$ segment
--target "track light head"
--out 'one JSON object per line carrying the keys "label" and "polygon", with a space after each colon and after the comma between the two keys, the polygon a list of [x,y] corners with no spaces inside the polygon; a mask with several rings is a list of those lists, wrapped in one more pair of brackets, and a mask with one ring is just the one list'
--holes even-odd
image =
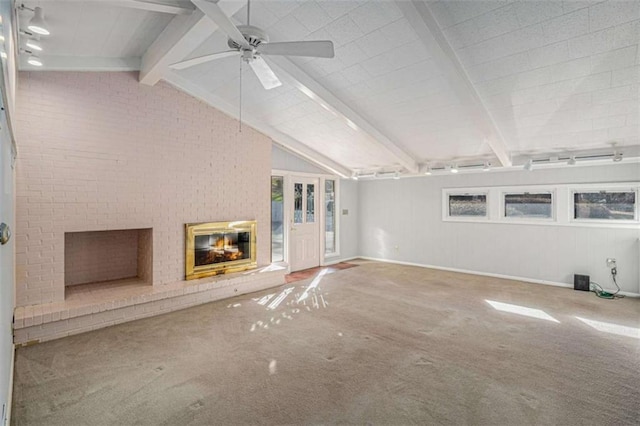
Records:
{"label": "track light head", "polygon": [[618,162],[622,161],[622,158],[623,154],[617,151],[615,151],[612,159],[613,159],[614,162]]}
{"label": "track light head", "polygon": [[576,160],[575,156],[571,156],[567,162],[568,165],[574,165],[576,164]]}
{"label": "track light head", "polygon": [[31,31],[37,34],[44,35],[49,35],[50,33],[44,20],[43,11],[41,7],[35,7],[34,11],[34,15],[29,22],[27,28]]}
{"label": "track light head", "polygon": [[27,42],[26,40],[25,45],[33,51],[41,51],[43,50],[42,47],[38,41],[33,39],[27,39]]}
{"label": "track light head", "polygon": [[40,58],[36,55],[30,55],[27,61],[30,65],[41,67],[43,64]]}
{"label": "track light head", "polygon": [[532,171],[533,167],[533,161],[534,160],[530,159],[524,164],[524,169],[528,171]]}

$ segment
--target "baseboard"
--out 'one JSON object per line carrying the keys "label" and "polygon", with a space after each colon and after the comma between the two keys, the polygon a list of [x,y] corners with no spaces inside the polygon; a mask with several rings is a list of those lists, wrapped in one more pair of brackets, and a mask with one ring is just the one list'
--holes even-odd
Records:
{"label": "baseboard", "polygon": [[[539,284],[568,288],[573,288],[572,284],[522,277],[500,274],[455,268],[432,265],[379,258],[360,256],[356,258],[374,261],[426,268],[454,272],[477,275],[503,279]],[[619,294],[629,297],[636,298],[640,298],[640,293],[620,291]]]}
{"label": "baseboard", "polygon": [[322,266],[328,266],[344,262],[347,262],[355,259],[362,258],[359,256],[354,256],[352,257],[344,258],[340,258],[328,261],[326,260],[320,265]]}

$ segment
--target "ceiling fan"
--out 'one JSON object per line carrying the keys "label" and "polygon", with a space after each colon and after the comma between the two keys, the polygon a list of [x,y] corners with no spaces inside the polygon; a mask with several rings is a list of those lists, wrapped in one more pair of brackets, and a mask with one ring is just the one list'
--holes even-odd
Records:
{"label": "ceiling fan", "polygon": [[269,38],[265,31],[257,27],[250,25],[250,0],[247,1],[247,25],[240,25],[236,26],[217,4],[218,0],[209,1],[205,0],[191,0],[193,4],[218,25],[218,26],[228,37],[227,45],[232,49],[198,57],[172,64],[170,67],[174,69],[184,69],[199,64],[231,56],[240,56],[244,62],[248,63],[260,81],[264,88],[268,90],[277,87],[282,84],[271,68],[261,56],[269,55],[299,56],[329,58],[334,58],[334,51],[333,42],[324,40],[318,41],[298,41],[269,43]]}

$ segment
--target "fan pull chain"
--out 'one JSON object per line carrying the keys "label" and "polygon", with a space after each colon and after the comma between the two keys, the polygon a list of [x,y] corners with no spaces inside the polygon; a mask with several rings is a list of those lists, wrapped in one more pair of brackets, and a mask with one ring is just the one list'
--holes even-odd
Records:
{"label": "fan pull chain", "polygon": [[241,133],[242,129],[242,65],[243,59],[241,55],[240,57],[240,61],[239,92],[239,133]]}

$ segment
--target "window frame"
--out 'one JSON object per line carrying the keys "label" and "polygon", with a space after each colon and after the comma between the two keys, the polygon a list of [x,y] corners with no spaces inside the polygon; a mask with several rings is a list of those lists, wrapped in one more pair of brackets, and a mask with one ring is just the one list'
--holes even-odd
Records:
{"label": "window frame", "polygon": [[[526,188],[522,188],[517,190],[507,190],[501,192],[500,201],[500,220],[506,221],[523,222],[533,221],[548,222],[555,222],[557,217],[556,210],[557,205],[556,198],[556,193],[555,189]],[[506,195],[525,195],[527,194],[551,194],[551,217],[519,216],[507,216]]]}
{"label": "window frame", "polygon": [[[616,182],[598,182],[566,184],[510,185],[505,185],[469,187],[453,187],[441,189],[441,217],[443,222],[456,222],[479,223],[511,225],[557,226],[574,227],[612,228],[624,229],[629,228],[636,228],[640,223],[640,181],[618,181]],[[636,208],[634,220],[587,219],[573,219],[574,206],[573,201],[573,192],[599,192],[602,191],[618,192],[623,191],[634,191],[636,195]],[[527,192],[535,193],[542,192],[553,192],[554,214],[554,219],[536,218],[529,217],[521,218],[504,217],[504,208],[503,193],[514,193]],[[487,192],[488,217],[456,216],[448,217],[448,195],[482,194]]]}
{"label": "window frame", "polygon": [[[282,236],[283,240],[282,255],[282,260],[276,261],[273,260],[273,208],[271,205],[270,212],[269,232],[270,248],[270,263],[284,262],[286,258],[287,254],[287,245],[285,241],[286,237],[286,230],[285,232],[286,224],[286,213],[286,209],[284,201],[285,190],[286,186],[285,176],[281,174],[272,174],[270,179],[271,187],[272,189],[273,178],[280,178],[282,181],[282,194],[283,198],[282,203],[283,216],[282,227]],[[270,203],[272,203],[273,191],[271,191],[270,196]]]}
{"label": "window frame", "polygon": [[[285,196],[284,213],[284,220],[288,225],[293,219],[290,212],[290,207],[287,203],[293,202],[293,200],[287,201],[287,195],[292,189],[292,177],[296,176],[301,177],[317,178],[319,187],[321,191],[315,195],[318,203],[315,214],[317,216],[322,208],[322,213],[316,222],[320,227],[320,258],[321,266],[335,262],[334,258],[339,258],[341,254],[340,238],[341,232],[341,209],[340,201],[341,187],[341,177],[337,175],[312,173],[278,169],[271,169],[271,176],[280,176],[284,177],[284,192]],[[329,254],[325,254],[325,242],[324,237],[325,221],[324,208],[325,202],[324,183],[327,179],[335,181],[334,195],[335,201],[335,208],[338,213],[335,217],[335,231],[336,236],[335,251]],[[284,226],[284,245],[285,261],[288,261],[289,251],[289,226]]]}
{"label": "window frame", "polygon": [[[443,218],[449,221],[487,221],[490,217],[490,196],[489,191],[461,191],[451,190],[445,192],[443,198]],[[464,215],[460,216],[452,216],[450,210],[450,200],[451,196],[485,196],[485,215],[481,216],[468,216]]]}
{"label": "window frame", "polygon": [[[627,186],[629,187],[611,186],[602,185],[602,186],[573,187],[568,191],[569,199],[568,219],[570,223],[579,224],[636,224],[640,223],[638,195],[640,191],[639,191],[638,187]],[[603,192],[614,193],[631,192],[635,194],[634,213],[633,219],[609,219],[605,218],[601,219],[593,218],[575,218],[575,193],[601,193]]]}
{"label": "window frame", "polygon": [[[321,199],[323,212],[322,217],[322,241],[323,256],[326,258],[335,257],[340,255],[339,238],[339,212],[338,208],[339,204],[339,183],[341,181],[337,178],[320,178],[320,185],[322,188],[322,194]],[[334,181],[333,192],[334,212],[333,216],[334,220],[334,251],[330,252],[327,252],[326,247],[326,221],[327,217],[326,204],[327,203],[326,196],[326,181]]]}

